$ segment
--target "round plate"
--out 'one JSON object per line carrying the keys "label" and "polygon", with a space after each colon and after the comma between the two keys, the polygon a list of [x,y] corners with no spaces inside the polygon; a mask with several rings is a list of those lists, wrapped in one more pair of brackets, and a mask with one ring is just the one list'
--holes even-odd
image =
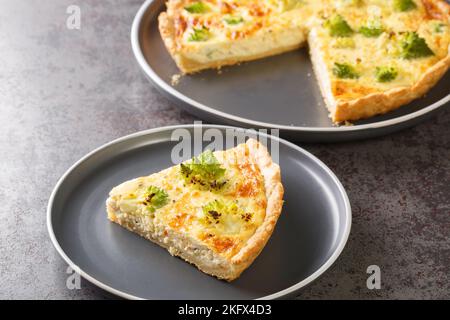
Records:
{"label": "round plate", "polygon": [[[334,174],[321,162],[309,153],[295,145],[278,138],[262,134],[258,136],[268,138],[268,145],[278,142],[280,163],[285,191],[283,211],[272,237],[258,258],[238,279],[230,283],[216,279],[199,271],[193,266],[171,255],[164,249],[108,220],[105,208],[105,201],[110,190],[122,182],[136,177],[148,175],[173,165],[171,159],[171,151],[176,142],[170,140],[174,129],[184,128],[193,133],[194,125],[159,128],[141,132],[113,141],[92,152],[73,165],[58,182],[49,201],[47,219],[49,233],[55,247],[66,262],[88,280],[106,290],[126,298],[169,299],[236,299],[279,298],[295,294],[298,290],[318,277],[329,268],[343,250],[350,231],[351,219],[350,205],[344,189]],[[227,127],[203,125],[203,129],[216,128],[225,135]],[[242,135],[242,129],[232,129]]]}
{"label": "round plate", "polygon": [[313,72],[306,48],[268,58],[223,68],[220,74],[215,70],[204,71],[193,75],[183,76],[177,85],[171,86],[171,76],[180,73],[164,46],[158,30],[157,17],[164,8],[164,0],[147,0],[138,11],[132,26],[131,39],[133,51],[140,66],[151,82],[166,96],[182,108],[208,121],[253,128],[279,128],[283,137],[310,142],[329,142],[367,138],[387,134],[413,125],[421,121],[450,100],[449,88],[450,74],[446,75],[426,96],[390,113],[355,122],[353,126],[334,126],[329,118]]}

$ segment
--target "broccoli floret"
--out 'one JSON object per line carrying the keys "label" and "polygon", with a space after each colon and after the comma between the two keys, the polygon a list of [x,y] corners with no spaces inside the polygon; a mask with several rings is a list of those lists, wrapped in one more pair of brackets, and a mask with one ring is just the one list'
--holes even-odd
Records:
{"label": "broccoli floret", "polygon": [[204,41],[208,40],[211,36],[211,34],[207,28],[203,27],[204,28],[193,28],[193,30],[191,34],[189,35],[188,40],[189,41]]}
{"label": "broccoli floret", "polygon": [[329,29],[329,34],[334,37],[348,37],[352,35],[353,34],[353,30],[341,15],[335,15],[329,19],[325,22],[325,26]]}
{"label": "broccoli floret", "polygon": [[434,55],[433,51],[429,48],[424,38],[419,37],[416,32],[408,32],[404,37],[401,43],[401,57],[408,59],[418,58],[427,56]]}
{"label": "broccoli floret", "polygon": [[245,20],[241,17],[227,17],[229,18],[224,18],[224,21],[229,25],[236,25],[241,23]]}
{"label": "broccoli floret", "polygon": [[395,10],[403,12],[411,10],[417,8],[417,6],[413,0],[394,0],[393,4]]}
{"label": "broccoli floret", "polygon": [[241,219],[246,222],[250,222],[252,220],[253,214],[252,212],[247,212],[240,208],[237,201],[215,199],[204,206],[202,208],[204,219],[203,217],[203,222],[208,225],[212,225],[229,220]]}
{"label": "broccoli floret", "polygon": [[333,74],[339,78],[346,79],[355,79],[359,77],[359,75],[356,71],[354,67],[348,64],[344,63],[335,63],[333,69]]}
{"label": "broccoli floret", "polygon": [[150,186],[144,196],[144,204],[150,212],[154,212],[155,210],[160,208],[164,206],[168,203],[169,198],[167,193],[162,189],[155,186]]}
{"label": "broccoli floret", "polygon": [[202,209],[205,217],[208,224],[215,223],[219,223],[221,217],[227,215],[233,215],[238,213],[239,209],[236,203],[231,201],[227,202],[221,200],[217,200],[212,201],[205,205]]}
{"label": "broccoli floret", "polygon": [[183,8],[190,13],[197,14],[204,13],[208,11],[209,9],[209,7],[205,4],[202,2],[195,2],[191,4]]}
{"label": "broccoli floret", "polygon": [[368,37],[377,37],[384,32],[384,28],[379,21],[371,21],[373,22],[369,22],[366,26],[362,26],[359,30],[359,31],[363,36]]}
{"label": "broccoli floret", "polygon": [[389,82],[393,80],[397,77],[398,73],[396,69],[392,67],[388,67],[385,66],[381,67],[376,67],[376,71],[375,75],[378,82]]}
{"label": "broccoli floret", "polygon": [[211,189],[219,189],[225,185],[226,181],[223,177],[225,173],[226,169],[222,167],[218,160],[216,158],[211,150],[207,150],[195,158],[195,157],[189,162],[180,164],[180,171],[183,176],[187,182]]}

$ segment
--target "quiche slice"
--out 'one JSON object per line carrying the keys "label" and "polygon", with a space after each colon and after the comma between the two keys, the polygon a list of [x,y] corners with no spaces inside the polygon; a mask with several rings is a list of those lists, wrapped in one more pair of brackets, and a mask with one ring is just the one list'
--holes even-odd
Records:
{"label": "quiche slice", "polygon": [[315,3],[321,1],[277,0],[235,0],[231,1],[203,0],[168,0],[167,5],[167,11],[162,13],[159,17],[159,29],[165,45],[179,68],[184,73],[190,73],[209,68],[217,68],[273,55],[298,48],[306,43],[306,25],[316,7]]}
{"label": "quiche slice", "polygon": [[112,189],[106,203],[108,218],[122,226],[167,249],[172,255],[177,256],[193,264],[206,273],[230,281],[235,279],[254,261],[270,238],[282,209],[283,187],[281,183],[279,166],[273,162],[266,148],[254,139],[250,139],[246,142],[228,150],[212,152],[208,150],[193,159],[149,176],[137,178],[123,183]]}
{"label": "quiche slice", "polygon": [[338,7],[327,7],[317,19],[308,36],[308,40],[313,67],[332,120],[338,123],[366,118],[393,110],[422,96],[438,82],[450,67],[450,7],[442,1],[427,0],[419,1],[408,0],[392,1],[367,1],[348,1],[349,4]]}

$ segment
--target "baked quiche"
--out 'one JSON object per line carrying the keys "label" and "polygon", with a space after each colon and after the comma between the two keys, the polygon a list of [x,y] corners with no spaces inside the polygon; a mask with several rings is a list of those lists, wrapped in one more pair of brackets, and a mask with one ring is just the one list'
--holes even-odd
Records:
{"label": "baked quiche", "polygon": [[314,70],[331,118],[336,123],[366,118],[395,109],[425,94],[446,72],[450,65],[450,5],[442,0],[241,0],[168,0],[167,10],[159,16],[159,29],[166,47],[182,72],[190,73],[209,68],[214,68],[268,56],[294,49],[308,43]]}
{"label": "baked quiche", "polygon": [[226,151],[206,151],[192,159],[149,176],[137,178],[123,183],[112,189],[106,203],[108,218],[122,226],[167,249],[172,255],[177,256],[193,264],[205,273],[230,281],[236,279],[254,260],[262,250],[272,233],[282,209],[283,187],[281,183],[279,166],[273,162],[266,148],[254,139],[250,139],[246,142]]}
{"label": "baked quiche", "polygon": [[[330,1],[330,5],[325,7],[309,33],[309,44],[314,70],[333,121],[338,122],[356,120],[388,112],[424,95],[448,70],[450,63],[449,47],[450,43],[449,14],[449,6],[441,1],[419,1],[407,0],[385,1]],[[331,3],[344,3],[339,6],[331,7]]]}

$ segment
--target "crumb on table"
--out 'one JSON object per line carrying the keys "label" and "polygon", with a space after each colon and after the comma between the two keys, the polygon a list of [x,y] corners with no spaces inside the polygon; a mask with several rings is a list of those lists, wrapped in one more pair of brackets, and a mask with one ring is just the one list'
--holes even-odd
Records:
{"label": "crumb on table", "polygon": [[173,76],[172,74],[171,81],[171,85],[174,86],[178,84],[181,78],[181,75],[179,74],[174,74]]}

